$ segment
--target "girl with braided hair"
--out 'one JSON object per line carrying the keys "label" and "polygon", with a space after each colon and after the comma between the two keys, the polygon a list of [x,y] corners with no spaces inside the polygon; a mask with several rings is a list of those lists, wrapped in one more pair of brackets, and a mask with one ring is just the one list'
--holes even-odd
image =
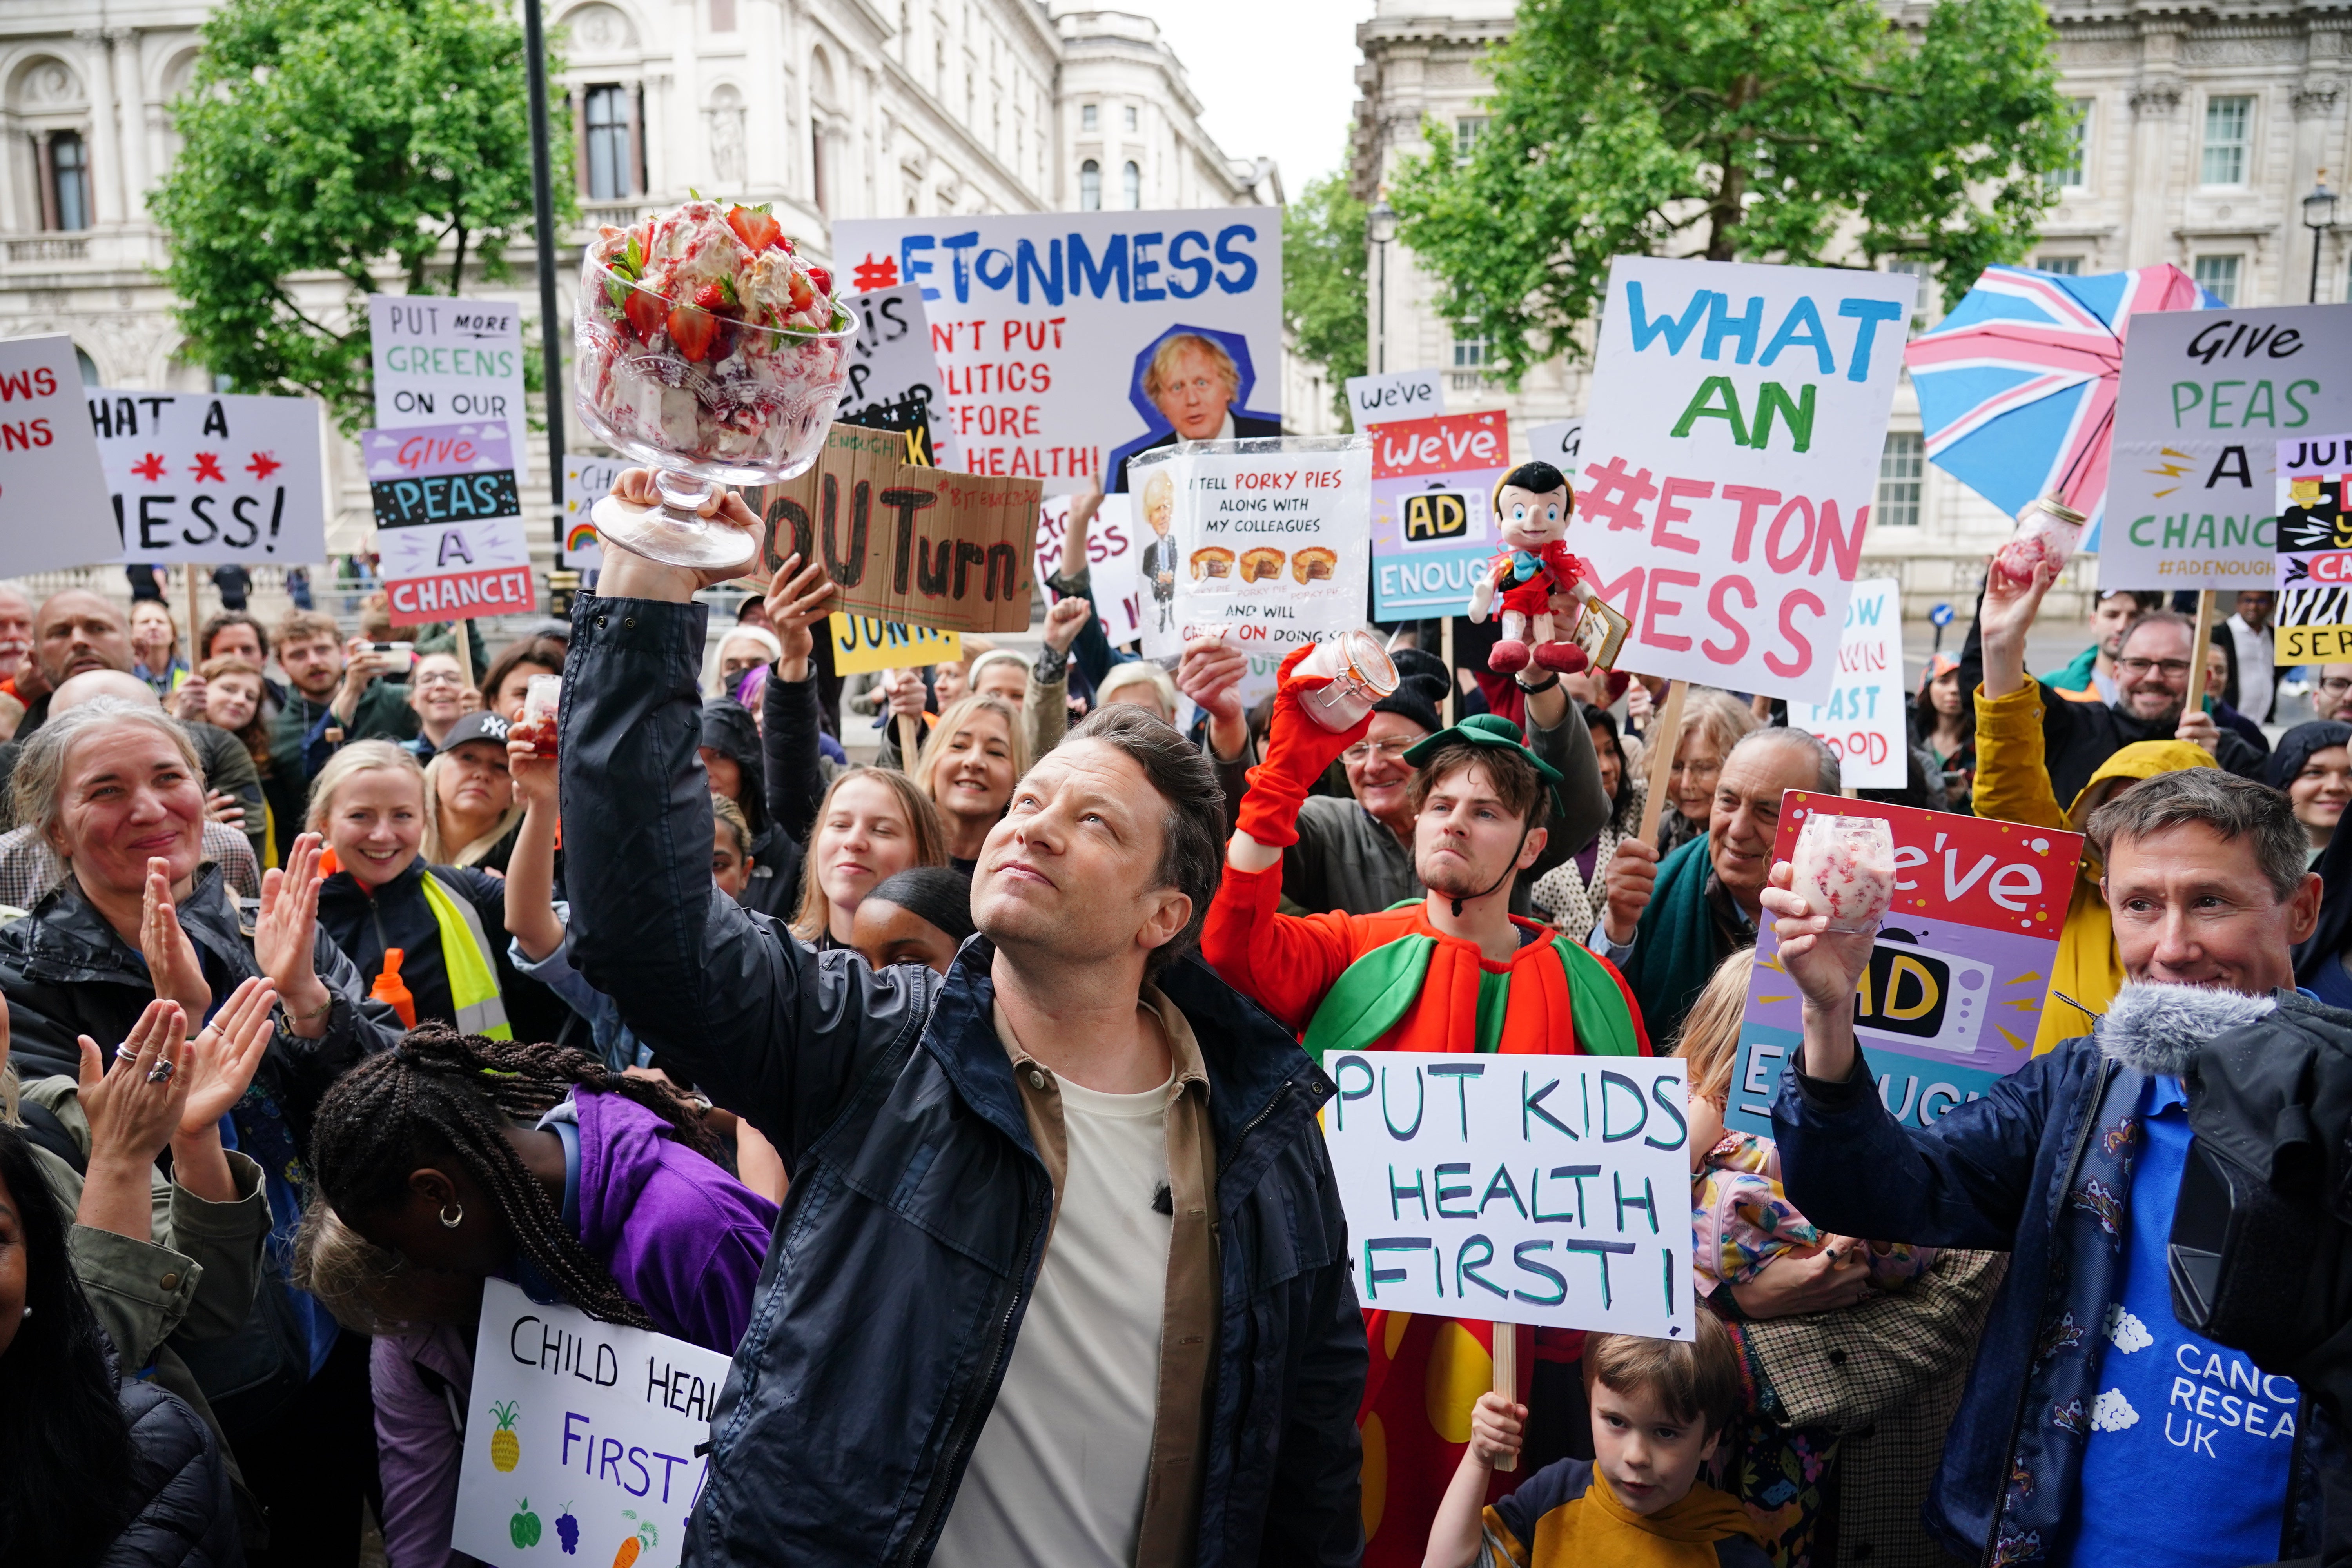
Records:
{"label": "girl with braided hair", "polygon": [[322,1195],[345,1225],[417,1268],[511,1279],[537,1300],[565,1301],[602,1320],[656,1330],[730,1355],[744,1327],[778,1207],[725,1173],[698,1117],[653,1080],[611,1072],[594,1057],[563,1047],[497,1040],[428,1024],[345,1076],[325,1098],[318,1115],[310,1167]]}

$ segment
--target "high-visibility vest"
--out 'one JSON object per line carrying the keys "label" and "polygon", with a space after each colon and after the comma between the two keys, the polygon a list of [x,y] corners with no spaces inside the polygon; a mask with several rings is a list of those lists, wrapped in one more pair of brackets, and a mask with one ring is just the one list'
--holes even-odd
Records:
{"label": "high-visibility vest", "polygon": [[427,869],[420,883],[438,927],[444,966],[457,1016],[454,1021],[460,1033],[503,1040],[513,1038],[499,988],[494,958],[478,915],[471,902],[452,893]]}

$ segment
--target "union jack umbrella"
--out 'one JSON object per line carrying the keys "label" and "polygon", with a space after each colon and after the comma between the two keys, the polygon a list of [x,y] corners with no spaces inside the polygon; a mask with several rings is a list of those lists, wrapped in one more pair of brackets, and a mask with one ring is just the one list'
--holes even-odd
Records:
{"label": "union jack umbrella", "polygon": [[1927,458],[2012,517],[2036,498],[2048,497],[2092,519],[2088,548],[2094,548],[2105,494],[2115,405],[2129,320],[2135,312],[2220,307],[2220,300],[2169,264],[2078,278],[2008,266],[1991,266],[1939,326],[1907,343],[1905,356],[1919,397]]}

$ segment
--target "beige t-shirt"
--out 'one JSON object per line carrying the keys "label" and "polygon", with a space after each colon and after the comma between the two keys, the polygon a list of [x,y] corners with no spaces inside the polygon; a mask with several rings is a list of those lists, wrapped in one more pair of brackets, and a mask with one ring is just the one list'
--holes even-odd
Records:
{"label": "beige t-shirt", "polygon": [[1140,1094],[1104,1094],[1060,1079],[1058,1087],[1067,1146],[1067,1172],[1043,1267],[1001,1387],[945,1523],[933,1562],[940,1568],[993,1568],[1018,1563],[1053,1564],[1055,1568],[1124,1568],[1136,1559],[1153,1437],[1171,1216],[1155,1211],[1155,1194],[1168,1183],[1165,1114],[1177,1080]]}

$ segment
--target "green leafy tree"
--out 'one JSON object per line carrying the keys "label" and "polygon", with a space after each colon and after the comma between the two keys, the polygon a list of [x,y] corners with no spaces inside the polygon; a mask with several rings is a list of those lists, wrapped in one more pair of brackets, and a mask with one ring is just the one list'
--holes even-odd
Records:
{"label": "green leafy tree", "polygon": [[1313,179],[1284,215],[1284,310],[1298,354],[1324,366],[1333,387],[1334,405],[1345,427],[1349,427],[1344,381],[1365,374],[1368,365],[1366,207],[1349,194],[1345,169]]}
{"label": "green leafy tree", "polygon": [[1877,0],[1522,0],[1514,34],[1492,57],[1491,121],[1468,158],[1456,160],[1452,137],[1430,126],[1431,155],[1405,160],[1392,196],[1404,240],[1442,285],[1440,310],[1454,321],[1475,321],[1512,382],[1547,357],[1577,350],[1571,335],[1604,299],[1611,258],[1626,253],[1811,264],[1895,255],[1930,261],[1954,300],[1987,265],[2021,256],[2053,196],[2048,179],[2072,154],[2074,114],[2058,89],[2053,32],[2040,0],[1941,0],[1916,35],[1890,23]]}
{"label": "green leafy tree", "polygon": [[[171,283],[191,355],[246,391],[307,391],[324,398],[347,433],[372,420],[371,353],[363,296],[372,291],[458,292],[470,263],[493,279],[504,276],[503,247],[532,223],[526,58],[521,28],[495,0],[228,0],[205,26],[197,73],[173,110],[184,148],[149,204],[166,234]],[[574,218],[567,131],[561,122],[551,132],[560,224]],[[322,278],[349,286],[343,310],[319,308],[328,292],[301,283]]]}

